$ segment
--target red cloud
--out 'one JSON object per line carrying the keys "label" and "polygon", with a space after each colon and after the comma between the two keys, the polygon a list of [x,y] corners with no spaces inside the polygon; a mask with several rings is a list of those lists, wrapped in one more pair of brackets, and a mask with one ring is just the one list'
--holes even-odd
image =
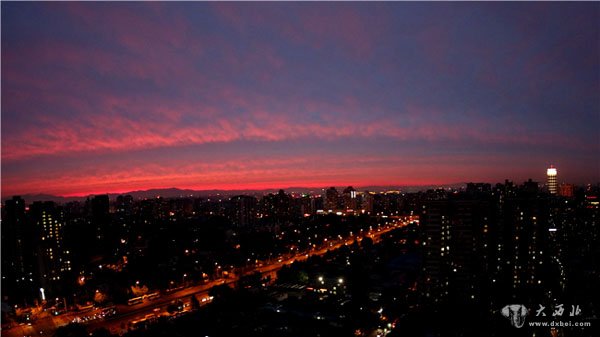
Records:
{"label": "red cloud", "polygon": [[[468,126],[443,122],[441,112],[410,106],[398,121],[381,118],[357,123],[352,120],[354,103],[348,100],[348,109],[340,108],[343,113],[335,115],[324,111],[324,116],[338,116],[322,122],[315,122],[301,118],[292,111],[269,110],[267,103],[258,98],[247,100],[239,98],[235,104],[246,111],[242,116],[225,116],[217,105],[201,110],[183,103],[176,103],[171,107],[165,106],[164,102],[151,100],[130,100],[111,97],[98,97],[96,111],[104,111],[104,114],[84,114],[76,120],[63,120],[40,116],[38,120],[44,122],[43,127],[31,127],[3,140],[3,160],[7,161],[31,158],[42,155],[76,155],[82,152],[124,152],[132,150],[248,140],[271,141],[314,139],[333,140],[341,138],[362,138],[385,137],[400,140],[413,140],[471,142],[495,144],[552,145],[560,144],[561,148],[576,148],[583,145],[580,140],[512,127],[510,131],[499,129],[486,120],[473,115]],[[182,117],[198,114],[205,118],[205,122],[186,125],[181,123]],[[80,101],[75,100],[67,104],[79,110],[93,109]],[[326,109],[330,106],[314,102],[307,105],[317,108]],[[42,101],[61,100],[51,96],[46,98]],[[119,110],[128,111],[127,115],[118,114]]]}
{"label": "red cloud", "polygon": [[[403,158],[393,158],[382,156],[357,157],[353,155],[325,156],[297,156],[289,154],[278,157],[253,158],[249,156],[228,161],[183,163],[177,161],[166,163],[147,163],[132,167],[126,162],[121,164],[125,169],[116,169],[112,163],[100,164],[93,169],[64,172],[43,172],[39,175],[31,176],[8,177],[3,183],[3,191],[4,195],[26,192],[31,193],[51,193],[61,195],[82,195],[112,192],[124,192],[141,189],[175,187],[199,189],[257,189],[296,186],[317,187],[352,184],[356,186],[375,185],[417,185],[446,183],[448,179],[459,182],[465,180],[485,177],[473,177],[472,167],[478,162],[485,166],[489,165],[490,160],[471,155],[465,156],[443,155],[433,158],[418,155],[407,161]],[[454,166],[446,166],[444,175],[440,177],[436,164],[448,160],[455,162]],[[497,160],[499,168],[506,159],[499,157],[491,161]],[[423,178],[427,174],[431,178]]]}

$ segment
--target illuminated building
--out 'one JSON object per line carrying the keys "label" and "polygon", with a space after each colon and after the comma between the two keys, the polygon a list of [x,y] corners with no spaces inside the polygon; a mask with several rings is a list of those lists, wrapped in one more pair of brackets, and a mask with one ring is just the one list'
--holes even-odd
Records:
{"label": "illuminated building", "polygon": [[38,274],[40,286],[45,289],[49,293],[53,291],[56,283],[58,283],[65,274],[71,271],[71,266],[70,251],[64,247],[63,242],[64,220],[63,210],[59,208],[52,202],[34,202],[31,206],[31,215],[37,234],[37,238]]}
{"label": "illuminated building", "polygon": [[133,197],[130,195],[119,195],[116,199],[116,208],[115,212],[120,220],[128,219],[133,213]]}
{"label": "illuminated building", "polygon": [[368,214],[372,213],[373,212],[373,208],[374,200],[373,193],[368,191],[363,192],[358,195],[360,199],[360,207],[362,211]]}
{"label": "illuminated building", "polygon": [[231,216],[232,223],[237,226],[241,227],[254,224],[255,222],[257,211],[257,206],[258,202],[256,198],[251,196],[240,195],[231,198],[233,209],[233,213]]}
{"label": "illuminated building", "polygon": [[557,169],[555,168],[551,165],[547,170],[547,184],[549,193],[554,195],[557,194],[558,190],[557,183]]}
{"label": "illuminated building", "polygon": [[574,185],[572,184],[561,184],[559,187],[558,193],[560,196],[567,197],[573,197],[574,193]]}
{"label": "illuminated building", "polygon": [[260,206],[262,217],[269,217],[275,222],[280,224],[285,223],[290,221],[293,215],[293,210],[292,203],[293,199],[283,190],[279,190],[277,194],[273,194],[271,193],[265,196],[261,199]]}
{"label": "illuminated building", "polygon": [[512,191],[512,182],[488,192],[482,192],[473,184],[469,192],[450,196],[445,200],[430,200],[424,204],[420,220],[424,233],[423,289],[427,302],[437,305],[444,303],[496,303],[492,306],[502,304],[508,299],[516,300],[525,296],[529,298],[541,298],[549,292],[558,293],[562,285],[558,269],[561,265],[555,260],[559,257],[557,244],[548,245],[556,229],[550,216],[549,200],[540,196],[537,183],[530,180],[519,187],[516,191]]}
{"label": "illuminated building", "polygon": [[543,197],[533,189],[533,183],[526,182],[520,187],[515,196],[505,198],[498,216],[498,225],[496,273],[494,278],[496,287],[504,291],[495,291],[500,301],[502,297],[516,299],[526,297],[532,300],[535,298],[540,299],[558,290],[559,286],[558,281],[556,244],[550,244],[552,231],[548,228],[555,228],[555,221],[551,216],[551,200]]}
{"label": "illuminated building", "polygon": [[343,198],[344,204],[346,211],[356,211],[357,207],[357,198],[356,200],[357,193],[355,189],[351,186],[348,186],[343,192]]}
{"label": "illuminated building", "polygon": [[487,232],[488,225],[487,204],[483,202],[471,200],[437,200],[430,201],[425,205],[421,219],[421,223],[425,231],[424,254],[424,283],[426,295],[433,302],[444,302],[449,301],[453,303],[469,301],[474,302],[478,301],[478,278],[480,274],[480,267],[486,264],[478,260],[484,258],[478,245],[483,241],[482,234]]}
{"label": "illuminated building", "polygon": [[323,207],[323,201],[320,195],[319,196],[303,195],[298,201],[301,215],[312,214],[316,213],[318,209],[322,211]]}

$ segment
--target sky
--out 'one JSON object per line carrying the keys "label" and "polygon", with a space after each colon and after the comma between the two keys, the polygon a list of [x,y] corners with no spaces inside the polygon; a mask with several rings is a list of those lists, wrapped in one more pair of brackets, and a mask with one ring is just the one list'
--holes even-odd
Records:
{"label": "sky", "polygon": [[558,167],[558,182],[581,183],[600,182],[600,3],[531,2],[453,3],[428,2],[330,3],[134,2],[56,2],[52,3],[2,2],[1,43],[1,169],[2,195],[45,193],[67,196],[173,187],[199,189],[252,189],[298,187],[450,184],[473,181],[498,182],[509,179],[519,183],[529,178],[543,182],[547,166]]}

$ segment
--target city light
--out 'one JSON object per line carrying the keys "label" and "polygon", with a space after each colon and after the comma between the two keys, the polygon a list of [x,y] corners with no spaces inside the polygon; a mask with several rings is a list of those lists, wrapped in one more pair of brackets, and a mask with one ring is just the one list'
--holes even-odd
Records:
{"label": "city light", "polygon": [[157,4],[142,2],[20,3],[2,2],[2,125],[1,135],[2,336],[241,336],[433,336],[590,335],[598,307],[591,295],[597,287],[597,248],[600,241],[600,181],[598,162],[600,63],[598,2],[519,3],[289,2],[243,3],[168,2]]}

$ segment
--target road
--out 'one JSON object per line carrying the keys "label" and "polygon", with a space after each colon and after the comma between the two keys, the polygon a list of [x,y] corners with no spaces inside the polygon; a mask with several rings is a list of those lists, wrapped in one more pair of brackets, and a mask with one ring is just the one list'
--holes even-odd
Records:
{"label": "road", "polygon": [[[159,315],[168,315],[166,308],[175,301],[181,301],[188,304],[192,295],[196,296],[202,305],[210,302],[208,291],[215,286],[225,284],[230,285],[236,283],[241,276],[258,272],[264,275],[276,276],[276,272],[286,265],[291,264],[296,261],[304,261],[310,256],[324,255],[327,251],[339,249],[342,245],[351,245],[355,240],[360,242],[363,236],[370,237],[376,244],[380,241],[382,235],[398,228],[405,226],[413,220],[404,221],[398,220],[394,222],[358,235],[352,235],[347,238],[333,241],[319,248],[306,252],[299,253],[293,256],[250,269],[243,274],[224,279],[219,279],[203,284],[192,286],[168,293],[164,293],[160,298],[151,300],[146,299],[141,303],[134,305],[116,305],[117,314],[109,318],[100,318],[82,322],[88,326],[89,331],[102,327],[109,329],[113,334],[126,331],[131,322],[142,320],[148,317],[155,317]],[[57,328],[72,322],[75,318],[92,317],[99,314],[103,309],[98,309],[82,313],[71,312],[56,317],[48,315],[35,321],[32,326],[26,325],[17,326],[1,332],[3,336],[11,337],[34,336],[45,336],[52,335]]]}

